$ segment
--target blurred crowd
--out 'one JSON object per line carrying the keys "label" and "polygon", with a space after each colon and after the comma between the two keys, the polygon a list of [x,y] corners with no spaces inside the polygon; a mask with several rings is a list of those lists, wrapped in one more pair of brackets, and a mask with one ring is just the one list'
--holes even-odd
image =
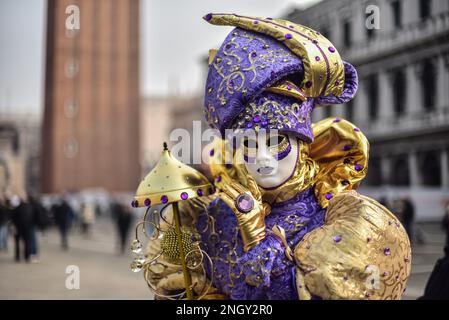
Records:
{"label": "blurred crowd", "polygon": [[129,234],[134,221],[130,205],[126,203],[117,197],[110,197],[107,201],[97,202],[91,200],[87,201],[81,201],[72,195],[66,194],[58,195],[42,198],[31,196],[21,196],[15,195],[8,197],[0,195],[0,252],[9,252],[12,240],[15,261],[39,262],[39,241],[38,232],[45,233],[50,227],[59,231],[61,250],[69,250],[70,234],[77,232],[88,238],[92,236],[92,228],[98,218],[111,221],[115,226],[118,252],[123,254],[127,248]]}

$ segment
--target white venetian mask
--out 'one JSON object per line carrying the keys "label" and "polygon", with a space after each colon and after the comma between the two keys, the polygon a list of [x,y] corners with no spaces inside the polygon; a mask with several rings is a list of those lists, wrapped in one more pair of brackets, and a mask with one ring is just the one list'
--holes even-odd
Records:
{"label": "white venetian mask", "polygon": [[289,134],[266,134],[260,135],[256,137],[245,137],[243,141],[245,167],[250,175],[254,178],[258,185],[265,189],[275,188],[280,186],[288,180],[295,170],[298,159],[298,142],[296,136]]}

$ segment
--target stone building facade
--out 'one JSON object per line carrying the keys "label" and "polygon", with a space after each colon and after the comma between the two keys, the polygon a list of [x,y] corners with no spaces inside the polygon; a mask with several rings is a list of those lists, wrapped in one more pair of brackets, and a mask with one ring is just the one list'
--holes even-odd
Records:
{"label": "stone building facade", "polygon": [[356,66],[359,74],[360,85],[355,100],[345,105],[319,108],[314,111],[314,121],[331,116],[342,116],[360,127],[371,143],[371,147],[368,177],[362,186],[363,191],[376,198],[385,197],[389,200],[409,196],[416,205],[418,220],[435,220],[442,216],[445,204],[449,199],[449,0],[325,0],[307,9],[294,9],[286,14],[286,19],[318,29],[333,42],[344,59]]}

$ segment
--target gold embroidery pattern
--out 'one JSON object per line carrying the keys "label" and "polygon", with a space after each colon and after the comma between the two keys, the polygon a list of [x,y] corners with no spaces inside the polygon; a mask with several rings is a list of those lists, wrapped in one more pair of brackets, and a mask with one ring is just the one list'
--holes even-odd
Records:
{"label": "gold embroidery pattern", "polygon": [[409,240],[404,229],[395,216],[385,208],[373,200],[358,194],[354,191],[349,191],[341,193],[330,201],[324,226],[307,234],[295,249],[294,253],[298,268],[299,277],[304,280],[305,286],[297,289],[304,297],[313,294],[325,299],[400,299],[404,291],[411,267],[411,253]]}

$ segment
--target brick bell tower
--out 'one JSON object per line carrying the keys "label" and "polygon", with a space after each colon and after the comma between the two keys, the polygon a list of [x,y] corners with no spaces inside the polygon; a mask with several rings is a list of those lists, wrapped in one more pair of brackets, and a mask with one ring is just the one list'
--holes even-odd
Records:
{"label": "brick bell tower", "polygon": [[48,0],[47,17],[46,67],[45,86],[45,104],[42,147],[42,192],[47,193],[66,191],[77,191],[87,188],[103,188],[109,191],[132,191],[138,186],[140,170],[139,157],[139,0]]}

